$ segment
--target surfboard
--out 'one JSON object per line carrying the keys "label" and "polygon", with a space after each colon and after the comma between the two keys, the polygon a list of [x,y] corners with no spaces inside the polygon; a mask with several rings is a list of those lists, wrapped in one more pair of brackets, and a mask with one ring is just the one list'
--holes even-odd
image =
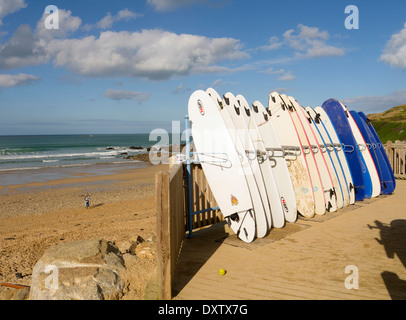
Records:
{"label": "surfboard", "polygon": [[315,111],[309,106],[305,108],[306,115],[312,128],[318,143],[320,147],[320,152],[322,152],[329,170],[336,194],[337,204],[338,208],[344,208],[344,197],[342,184],[344,187],[344,178],[342,173],[339,168],[338,160],[334,153],[333,148],[330,142],[325,140],[321,132],[321,131],[325,129],[318,127],[322,125]]}
{"label": "surfboard", "polygon": [[322,107],[328,115],[343,146],[346,158],[351,172],[356,194],[356,201],[362,201],[365,197],[365,182],[364,177],[366,174],[367,169],[362,160],[362,156],[357,146],[357,143],[353,135],[352,130],[347,117],[339,101],[335,99],[329,99],[323,103]]}
{"label": "surfboard", "polygon": [[382,172],[382,185],[381,194],[389,194],[393,193],[396,187],[396,180],[386,152],[382,143],[373,126],[371,122],[363,112],[358,112],[361,118],[366,124],[371,135],[371,140],[378,159],[377,159],[380,165]]}
{"label": "surfboard", "polygon": [[[314,109],[317,115],[324,130],[320,131],[325,139],[331,143],[329,146],[334,152],[338,160],[339,166],[343,175],[345,183],[345,188],[343,188],[344,196],[344,204],[347,204],[346,200],[348,196],[348,204],[355,204],[356,199],[355,194],[355,189],[351,172],[341,142],[331,121],[329,117],[322,107],[315,107]],[[347,190],[347,192],[344,191]]]}
{"label": "surfboard", "polygon": [[257,223],[257,237],[262,238],[267,235],[272,226],[271,209],[269,203],[263,178],[257,156],[257,152],[249,134],[247,126],[244,119],[239,116],[240,110],[238,103],[235,97],[231,92],[227,92],[223,97],[224,106],[223,110],[229,114],[234,125],[236,134],[242,143],[251,169],[252,170],[245,173],[253,201],[256,221]]}
{"label": "surfboard", "polygon": [[296,129],[287,108],[283,102],[280,96],[277,92],[273,92],[269,95],[268,110],[272,124],[277,134],[279,140],[285,152],[285,159],[288,165],[288,169],[290,174],[291,180],[294,190],[297,208],[298,212],[304,217],[311,218],[315,215],[315,207],[313,189],[302,146],[299,139]]}
{"label": "surfboard", "polygon": [[316,168],[321,180],[321,185],[325,201],[325,207],[326,211],[331,212],[337,212],[337,196],[336,192],[330,172],[327,166],[327,164],[316,137],[310,124],[311,122],[306,115],[303,107],[298,103],[296,99],[290,96],[289,99],[294,106],[297,114],[298,115],[306,134],[309,144],[311,152],[312,153],[316,164]]}
{"label": "surfboard", "polygon": [[271,210],[272,226],[276,228],[282,228],[285,224],[285,218],[283,206],[273,172],[262,136],[258,129],[256,121],[252,114],[251,108],[245,98],[239,93],[236,98],[240,108],[239,112],[239,116],[245,120],[247,127],[255,148],[257,151],[257,155],[267,194]]}
{"label": "surfboard", "polygon": [[299,139],[303,149],[311,181],[315,204],[315,213],[319,215],[324,215],[326,211],[326,204],[324,194],[324,190],[312,148],[311,144],[309,141],[306,133],[295,106],[286,95],[282,94],[281,98],[288,110],[294,124],[299,137]]}
{"label": "surfboard", "polygon": [[380,190],[379,188],[380,193],[383,193],[384,186],[383,169],[386,168],[386,163],[384,167],[381,165],[378,159],[378,153],[377,153],[375,140],[368,128],[367,124],[365,122],[356,111],[352,110],[350,112],[358,128],[364,139],[366,145],[369,151],[376,168],[379,177],[380,185]]}
{"label": "surfboard", "polygon": [[212,191],[214,197],[223,215],[230,226],[240,239],[248,243],[254,241],[256,234],[256,225],[254,207],[250,194],[248,185],[244,173],[242,163],[229,131],[220,113],[220,111],[211,98],[205,91],[197,90],[190,97],[188,103],[188,112],[191,125],[191,131],[197,155],[201,164],[206,178]]}
{"label": "surfboard", "polygon": [[268,155],[268,160],[271,164],[272,169],[276,184],[279,192],[280,200],[282,204],[286,221],[293,223],[297,220],[297,208],[295,194],[288,167],[284,155],[285,153],[280,143],[276,132],[273,126],[268,112],[261,102],[257,100],[252,105],[252,115],[255,119],[259,131]]}
{"label": "surfboard", "polygon": [[[367,195],[367,191],[366,192],[366,197],[375,197],[379,196],[381,190],[379,176],[375,165],[369,150],[363,137],[350,111],[344,104],[339,101],[348,118],[354,137],[357,142],[357,146],[361,153],[363,161],[367,169],[367,174],[363,177],[365,177],[365,182],[366,190],[370,189]],[[368,184],[368,189],[366,188]]]}

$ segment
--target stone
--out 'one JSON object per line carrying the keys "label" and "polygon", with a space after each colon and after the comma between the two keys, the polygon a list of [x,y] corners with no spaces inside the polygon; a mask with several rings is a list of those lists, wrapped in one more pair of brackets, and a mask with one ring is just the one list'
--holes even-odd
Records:
{"label": "stone", "polygon": [[5,288],[1,288],[0,291],[0,300],[27,300],[29,296],[30,288],[28,287],[23,289]]}
{"label": "stone", "polygon": [[135,255],[136,247],[141,243],[145,242],[145,241],[141,236],[137,235],[138,236],[134,236],[129,239],[121,241],[116,242],[116,245],[122,254],[130,253],[131,254]]}
{"label": "stone", "polygon": [[117,300],[122,296],[125,283],[121,276],[125,271],[124,260],[118,248],[111,242],[105,240],[93,239],[60,244],[49,249],[34,266],[32,276],[32,282],[30,294],[30,300]]}
{"label": "stone", "polygon": [[135,252],[136,256],[142,259],[153,259],[156,253],[154,249],[151,247],[149,243],[144,242],[144,243],[138,245],[136,248]]}
{"label": "stone", "polygon": [[120,252],[123,254],[130,252],[130,249],[133,244],[133,242],[126,240],[122,241],[119,241],[115,243]]}

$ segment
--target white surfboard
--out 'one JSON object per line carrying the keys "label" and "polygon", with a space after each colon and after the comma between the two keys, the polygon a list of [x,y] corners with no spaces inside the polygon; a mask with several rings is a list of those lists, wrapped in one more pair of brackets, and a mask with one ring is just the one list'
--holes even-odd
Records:
{"label": "white surfboard", "polygon": [[324,194],[324,190],[312,148],[312,146],[308,139],[308,138],[295,106],[286,95],[282,94],[281,96],[282,100],[285,104],[289,111],[289,113],[295,126],[301,143],[303,148],[313,188],[312,189],[314,194],[315,208],[315,213],[319,215],[324,215],[326,212],[326,203]]}
{"label": "white surfboard", "polygon": [[253,201],[257,225],[257,237],[262,238],[267,235],[272,226],[271,210],[268,199],[264,182],[257,157],[257,153],[249,133],[244,119],[239,116],[240,110],[238,103],[235,97],[232,93],[228,92],[223,96],[224,108],[223,110],[228,112],[234,124],[236,133],[243,145],[252,170],[250,173],[245,173]]}
{"label": "white surfboard", "polygon": [[340,102],[341,105],[346,114],[352,130],[354,137],[356,141],[367,166],[369,174],[371,178],[372,184],[372,193],[371,197],[376,197],[380,195],[381,190],[380,179],[374,162],[369,150],[361,133],[350,112],[345,105]]}
{"label": "white surfboard", "polygon": [[345,180],[343,172],[340,167],[339,161],[331,142],[328,137],[323,126],[314,109],[309,106],[305,108],[306,113],[311,121],[311,125],[324,155],[333,181],[337,196],[337,204],[338,208],[342,208],[349,204],[349,198],[348,193],[346,190]]}
{"label": "white surfboard", "polygon": [[252,111],[246,99],[241,95],[237,95],[236,98],[240,108],[239,116],[245,120],[250,135],[255,148],[257,151],[257,155],[266,190],[271,211],[272,221],[272,226],[276,228],[282,228],[285,224],[285,218],[284,211],[280,197],[278,188],[275,180],[270,161],[269,160],[264,142],[254,117],[252,115]]}
{"label": "white surfboard", "polygon": [[337,197],[336,192],[332,178],[322,151],[319,144],[314,132],[310,124],[308,117],[307,117],[303,108],[293,97],[288,97],[294,106],[305,131],[309,142],[311,147],[311,151],[313,154],[321,181],[324,192],[326,211],[331,212],[337,212]]}
{"label": "white surfboard", "polygon": [[341,142],[329,117],[325,111],[322,107],[315,107],[314,110],[318,114],[322,124],[325,129],[326,134],[329,138],[331,142],[337,156],[340,162],[341,168],[343,172],[345,177],[347,190],[349,198],[349,204],[355,204],[355,189],[352,177],[344,151],[342,147]]}
{"label": "white surfboard", "polygon": [[277,92],[274,92],[269,95],[269,100],[268,109],[271,116],[271,121],[276,132],[279,140],[282,146],[285,150],[285,159],[287,162],[292,184],[294,188],[296,203],[298,212],[305,217],[312,218],[315,214],[315,207],[311,181],[304,154],[297,132],[288,110],[285,106],[280,96]]}
{"label": "white surfboard", "polygon": [[295,194],[288,167],[284,156],[284,152],[280,143],[276,132],[273,126],[268,112],[260,101],[255,101],[252,106],[252,116],[255,118],[257,126],[264,144],[268,152],[268,160],[271,164],[274,177],[278,188],[279,194],[283,207],[286,221],[294,223],[297,219],[297,208]]}
{"label": "white surfboard", "polygon": [[239,238],[245,242],[251,242],[255,239],[256,233],[256,227],[254,213],[254,207],[251,199],[248,185],[245,178],[239,155],[234,145],[232,138],[219,110],[209,95],[201,90],[197,90],[190,96],[188,104],[188,111],[191,124],[191,130],[196,151],[207,180],[218,205],[223,215]]}

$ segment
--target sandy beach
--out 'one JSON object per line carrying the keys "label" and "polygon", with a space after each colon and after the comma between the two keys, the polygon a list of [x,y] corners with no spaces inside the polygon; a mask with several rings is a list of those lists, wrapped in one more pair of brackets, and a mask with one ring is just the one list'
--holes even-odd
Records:
{"label": "sandy beach", "polygon": [[[47,249],[62,242],[90,239],[103,239],[117,242],[134,239],[140,236],[145,240],[154,238],[156,221],[154,205],[154,176],[156,172],[167,168],[167,165],[151,165],[146,163],[144,168],[130,169],[128,167],[112,166],[109,172],[105,171],[101,174],[89,167],[86,171],[70,172],[68,177],[29,182],[22,184],[0,186],[0,281],[30,286],[32,269]],[[141,260],[137,265],[128,292],[122,299],[143,300],[144,290],[156,262],[154,257]],[[84,209],[84,198],[87,193],[91,196],[90,209]]]}

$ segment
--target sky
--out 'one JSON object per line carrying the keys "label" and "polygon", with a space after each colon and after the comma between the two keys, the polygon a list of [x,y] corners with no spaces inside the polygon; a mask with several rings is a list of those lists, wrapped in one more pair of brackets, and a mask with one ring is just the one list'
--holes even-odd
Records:
{"label": "sky", "polygon": [[283,1],[263,0],[246,1],[240,0],[85,0],[0,0],[0,135],[43,134],[78,134],[147,133],[160,128],[170,131],[183,126],[189,97],[196,90],[212,87],[222,94],[229,92],[242,95],[251,103],[258,100],[267,106],[269,93],[275,91],[292,96],[303,106],[320,106],[328,98],[340,99],[352,110],[375,113],[406,103],[406,2],[397,0],[380,1],[376,0],[287,0]]}

